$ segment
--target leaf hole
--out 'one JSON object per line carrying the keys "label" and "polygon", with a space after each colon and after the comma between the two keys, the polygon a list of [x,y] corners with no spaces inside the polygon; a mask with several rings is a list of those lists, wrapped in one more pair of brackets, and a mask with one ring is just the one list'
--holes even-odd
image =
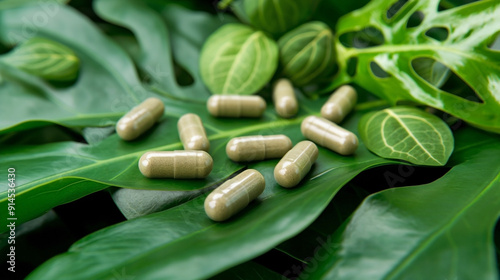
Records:
{"label": "leaf hole", "polygon": [[414,59],[411,62],[413,69],[421,78],[432,86],[436,88],[464,99],[468,101],[479,103],[484,103],[473,89],[459,76],[452,70],[440,62],[432,58],[424,57]]}
{"label": "leaf hole", "polygon": [[359,31],[349,32],[340,35],[339,39],[342,44],[346,47],[351,48],[359,48],[359,49],[372,47],[382,45],[384,42],[384,37],[381,31],[374,27],[368,27]]}
{"label": "leaf hole", "polygon": [[478,0],[441,0],[438,6],[438,11],[443,11],[448,10],[453,8],[458,7],[475,2],[480,1]]}
{"label": "leaf hole", "polygon": [[388,9],[386,15],[388,20],[392,18],[407,4],[408,0],[398,0]]}
{"label": "leaf hole", "polygon": [[419,11],[415,11],[409,18],[406,27],[409,28],[413,28],[419,26],[422,22],[425,16],[423,12]]}
{"label": "leaf hole", "polygon": [[492,50],[499,51],[500,51],[500,33],[498,33],[492,37],[490,43],[487,44],[488,48]]}
{"label": "leaf hole", "polygon": [[426,36],[441,42],[445,41],[448,37],[449,33],[448,29],[444,27],[433,27],[429,29],[425,32],[425,34]]}
{"label": "leaf hole", "polygon": [[377,77],[382,79],[385,78],[391,77],[391,75],[381,68],[380,65],[373,61],[371,62],[370,63],[370,69],[373,74]]}
{"label": "leaf hole", "polygon": [[356,57],[352,57],[348,60],[347,67],[347,72],[349,76],[354,77],[356,75],[357,71],[358,58]]}
{"label": "leaf hole", "polygon": [[182,66],[179,64],[174,60],[174,71],[177,83],[181,86],[188,86],[193,84],[194,83],[194,79],[192,75]]}

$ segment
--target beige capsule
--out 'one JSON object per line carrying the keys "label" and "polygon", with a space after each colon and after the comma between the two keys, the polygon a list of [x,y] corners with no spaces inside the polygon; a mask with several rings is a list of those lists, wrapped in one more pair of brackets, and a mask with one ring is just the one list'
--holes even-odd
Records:
{"label": "beige capsule", "polygon": [[357,101],[357,94],[355,89],[349,85],[345,85],[337,89],[330,97],[326,103],[322,106],[321,111],[321,116],[331,121],[336,123],[340,123],[344,119],[347,114],[352,111]]}
{"label": "beige capsule", "polygon": [[199,150],[208,151],[210,147],[210,143],[208,139],[200,117],[195,114],[189,113],[182,116],[179,120],[177,124],[180,137],[182,143],[185,150]]}
{"label": "beige capsule", "polygon": [[280,158],[292,148],[292,143],[289,137],[285,135],[272,135],[266,136],[259,135],[255,136],[251,136],[239,137],[231,139],[226,146],[226,155],[232,160],[236,162],[243,162],[256,161],[274,158]]}
{"label": "beige capsule", "polygon": [[154,125],[157,120],[163,115],[164,111],[164,104],[160,99],[156,98],[148,98],[140,104],[131,110],[125,115],[120,119],[116,125],[116,129],[117,133],[122,139],[127,141],[132,140],[138,137]]}
{"label": "beige capsule", "polygon": [[258,96],[223,95],[222,95],[213,95],[208,99],[207,104],[207,108],[210,114],[216,117],[233,117],[237,118],[242,117],[256,118],[261,117],[264,112],[266,108],[266,102],[262,97]]}
{"label": "beige capsule", "polygon": [[207,153],[203,151],[153,151],[144,153],[139,161],[139,169],[143,175],[149,178],[163,178],[186,179],[191,179],[204,178],[208,176],[212,170],[213,166],[213,161],[211,156]]}
{"label": "beige capsule", "polygon": [[354,153],[358,146],[358,137],[353,133],[324,118],[313,116],[309,116],[303,120],[301,127],[301,131],[304,136],[318,144],[342,155],[350,155]]}
{"label": "beige capsule", "polygon": [[297,144],[288,152],[284,156],[275,167],[274,172],[274,178],[279,185],[286,188],[291,188],[299,184],[300,182],[310,170],[312,166],[318,157],[318,148],[312,141],[302,141]]}
{"label": "beige capsule", "polygon": [[260,195],[265,190],[265,180],[261,173],[253,169],[247,169],[233,178],[225,182],[217,188],[205,199],[204,206],[207,216],[214,221],[225,221],[246,207],[249,203]]}
{"label": "beige capsule", "polygon": [[273,100],[276,112],[280,116],[284,118],[288,118],[292,117],[296,115],[298,111],[298,103],[294,91],[294,89],[291,83],[288,79],[281,79],[276,82],[274,87],[273,94]]}

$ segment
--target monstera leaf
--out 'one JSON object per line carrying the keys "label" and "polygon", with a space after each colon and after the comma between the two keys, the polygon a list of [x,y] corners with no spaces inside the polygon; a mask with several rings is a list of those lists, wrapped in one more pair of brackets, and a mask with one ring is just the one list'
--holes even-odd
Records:
{"label": "monstera leaf", "polygon": [[[400,101],[409,101],[427,105],[443,111],[484,129],[500,132],[500,99],[498,94],[500,85],[500,52],[489,48],[500,29],[500,2],[493,0],[481,1],[442,11],[437,10],[440,0],[408,1],[397,11],[395,1],[374,0],[364,7],[345,16],[338,22],[336,32],[338,61],[341,70],[331,87],[335,88],[340,84],[352,81],[394,104]],[[436,87],[442,75],[442,71],[430,83],[425,74],[422,76],[418,74],[418,63],[424,58],[431,59],[445,66],[471,88],[472,92],[458,95]],[[373,39],[363,48],[356,48],[351,44],[341,43],[341,38],[357,33],[357,38],[369,37]],[[418,25],[407,25],[414,14],[420,14],[424,17]],[[350,65],[352,71],[348,71]]]}

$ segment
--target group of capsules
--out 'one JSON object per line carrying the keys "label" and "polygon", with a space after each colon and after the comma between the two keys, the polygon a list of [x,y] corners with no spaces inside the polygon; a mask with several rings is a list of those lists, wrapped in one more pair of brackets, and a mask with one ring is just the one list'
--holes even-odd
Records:
{"label": "group of capsules", "polygon": [[[334,92],[321,109],[321,117],[309,116],[302,121],[301,128],[302,135],[312,141],[302,141],[293,146],[290,138],[285,135],[261,135],[238,137],[231,139],[226,146],[226,154],[234,162],[249,162],[277,158],[281,158],[274,170],[274,178],[279,185],[285,188],[291,188],[297,186],[310,170],[318,156],[318,149],[314,142],[342,155],[349,155],[354,153],[358,145],[358,139],[353,133],[337,125],[353,108],[357,100],[356,90],[349,86],[342,86]],[[179,135],[185,150],[175,151],[152,151],[144,153],[139,161],[139,170],[145,177],[154,178],[194,179],[207,177],[213,169],[213,159],[208,153],[210,144],[201,120],[196,114],[189,113],[182,116],[177,123]],[[265,180],[261,173],[253,169],[249,169],[226,181],[207,196],[204,206],[207,216],[215,221],[224,221],[243,209],[265,190]],[[135,139],[154,125],[164,112],[164,103],[156,98],[149,98],[122,117],[116,125],[116,131],[121,138],[128,141]],[[265,99],[258,96],[214,95],[207,101],[207,108],[210,114],[216,117],[253,118],[261,117],[266,107]],[[298,103],[291,83],[285,79],[281,79],[274,85],[273,98],[277,114],[285,118],[293,117],[298,112]]]}

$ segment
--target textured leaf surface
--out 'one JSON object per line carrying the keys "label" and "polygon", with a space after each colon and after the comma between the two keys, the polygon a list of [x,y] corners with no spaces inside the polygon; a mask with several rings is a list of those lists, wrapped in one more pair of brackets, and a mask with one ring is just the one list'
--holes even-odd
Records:
{"label": "textured leaf surface", "polygon": [[311,83],[332,72],[336,59],[335,50],[333,44],[333,35],[329,27],[325,24],[321,22],[308,22],[292,30],[279,39],[280,59],[283,69],[283,74],[291,80],[296,86],[303,86]]}
{"label": "textured leaf surface", "polygon": [[39,77],[50,80],[63,81],[74,79],[77,75],[79,64],[79,59],[72,50],[58,43],[42,38],[33,38],[20,44],[16,49],[4,57],[0,58],[3,62]]}
{"label": "textured leaf surface", "polygon": [[254,94],[270,81],[277,67],[278,61],[278,49],[277,44],[264,33],[253,29],[243,24],[227,24],[219,29],[206,41],[201,54],[200,63],[201,74],[204,81],[213,94],[238,94],[245,95]]}
{"label": "textured leaf surface", "polygon": [[[493,0],[478,1],[470,4],[438,12],[439,0],[409,1],[391,18],[387,19],[387,13],[395,1],[374,0],[364,7],[345,16],[338,22],[336,33],[336,45],[339,64],[341,71],[330,88],[333,89],[344,83],[352,81],[394,104],[401,100],[417,102],[439,109],[484,129],[500,132],[500,98],[498,94],[500,85],[500,52],[487,47],[495,38],[500,29],[500,2]],[[413,69],[411,61],[423,58],[430,58],[444,65],[464,81],[474,91],[463,96],[444,91],[428,82]],[[345,47],[338,38],[353,31],[369,36],[373,35],[369,27],[378,29],[384,37],[382,44],[365,48]],[[433,28],[446,28],[448,35],[445,40],[440,41],[425,34]],[[410,17],[417,11],[423,12],[424,18],[418,26],[410,28],[406,27]],[[386,74],[385,78],[377,77],[371,69],[371,63],[376,63]],[[352,76],[348,75],[347,64],[355,62],[356,73]]]}
{"label": "textured leaf surface", "polygon": [[442,166],[446,163],[453,150],[454,144],[453,136],[451,131],[444,121],[433,115],[416,108],[406,107],[394,107],[382,110],[378,112],[372,112],[365,115],[361,120],[359,126],[360,136],[367,147],[373,152],[382,157],[405,160],[415,164],[421,165]]}
{"label": "textured leaf surface", "polygon": [[[321,212],[339,189],[362,170],[389,162],[370,153],[364,146],[360,146],[355,155],[351,157],[345,157],[321,148],[319,157],[311,173],[298,188],[284,189],[275,182],[273,173],[277,160],[249,164],[248,168],[258,169],[266,178],[266,189],[258,200],[233,219],[223,223],[212,222],[204,212],[203,204],[206,194],[196,198],[179,206],[157,213],[130,220],[90,235],[76,243],[68,252],[49,261],[31,275],[32,279],[42,278],[63,279],[69,275],[83,279],[94,278],[111,279],[113,270],[120,271],[124,266],[132,274],[148,278],[160,277],[171,279],[202,278],[210,276],[261,254],[301,231],[311,223]],[[288,127],[281,127],[275,123],[274,130],[289,135],[294,143],[304,139],[300,134],[300,121]],[[345,126],[355,131],[361,114],[357,113],[346,121]],[[214,154],[214,162],[224,165],[222,161]],[[282,207],[285,205],[293,205],[293,207]],[[225,146],[226,140],[222,144],[217,146]],[[246,134],[254,134],[253,130]]]}
{"label": "textured leaf surface", "polygon": [[365,200],[352,217],[347,225],[336,232],[326,250],[330,253],[320,264],[315,272],[308,275],[312,279],[394,279],[429,278],[498,279],[498,270],[495,258],[495,249],[492,236],[495,224],[500,214],[500,165],[495,164],[500,156],[500,140],[498,136],[466,129],[457,133],[457,147],[449,163],[454,166],[445,176],[429,184],[386,190],[371,196]]}

